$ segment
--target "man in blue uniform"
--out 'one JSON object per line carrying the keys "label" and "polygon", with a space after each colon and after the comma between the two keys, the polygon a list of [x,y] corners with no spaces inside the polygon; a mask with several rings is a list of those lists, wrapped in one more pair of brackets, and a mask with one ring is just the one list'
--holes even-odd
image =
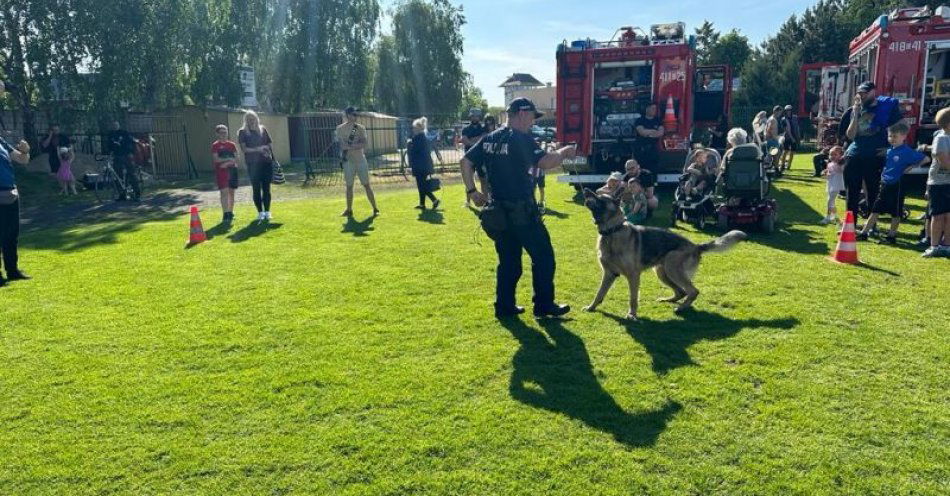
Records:
{"label": "man in blue uniform", "polygon": [[[469,150],[461,161],[463,181],[467,189],[466,196],[477,206],[487,205],[480,215],[482,226],[494,242],[499,261],[497,268],[495,314],[499,319],[524,313],[524,308],[516,305],[515,295],[516,287],[522,273],[522,250],[527,251],[532,261],[534,315],[538,317],[561,316],[569,312],[570,306],[554,303],[555,258],[549,235],[541,219],[540,211],[532,195],[538,171],[559,167],[564,159],[575,156],[575,148],[571,145],[549,153],[541,149],[530,134],[530,128],[542,113],[538,112],[533,102],[526,98],[517,98],[511,102],[507,110],[508,126],[484,136],[478,144]],[[474,174],[476,168],[484,169],[487,181],[483,183],[481,192],[476,188]]]}

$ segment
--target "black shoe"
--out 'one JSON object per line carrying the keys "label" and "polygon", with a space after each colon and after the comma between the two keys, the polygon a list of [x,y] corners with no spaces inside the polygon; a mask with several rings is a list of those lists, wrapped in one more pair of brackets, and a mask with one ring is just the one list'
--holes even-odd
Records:
{"label": "black shoe", "polygon": [[571,309],[569,305],[560,305],[555,303],[548,306],[541,307],[535,306],[533,312],[535,317],[559,317],[568,313]]}
{"label": "black shoe", "polygon": [[437,199],[433,201],[432,206],[432,210],[436,210],[439,206],[441,202],[441,201]]}
{"label": "black shoe", "polygon": [[896,245],[897,241],[895,236],[893,236],[887,235],[889,236],[885,236],[880,240],[880,244],[892,245]]}
{"label": "black shoe", "polygon": [[1,277],[0,278],[0,287],[2,287],[6,285],[7,283],[7,281]]}
{"label": "black shoe", "polygon": [[509,308],[498,308],[496,305],[495,312],[495,318],[502,318],[513,317],[521,314],[525,312],[525,308],[521,306],[516,306]]}
{"label": "black shoe", "polygon": [[417,205],[417,206],[413,208],[420,210],[425,210],[426,207],[423,205]]}
{"label": "black shoe", "polygon": [[7,275],[7,279],[11,281],[22,280],[29,280],[32,278],[20,271],[16,271],[14,272],[9,272]]}
{"label": "black shoe", "polygon": [[855,237],[856,241],[867,241],[868,239],[868,234],[863,232],[859,232],[861,233],[857,233]]}

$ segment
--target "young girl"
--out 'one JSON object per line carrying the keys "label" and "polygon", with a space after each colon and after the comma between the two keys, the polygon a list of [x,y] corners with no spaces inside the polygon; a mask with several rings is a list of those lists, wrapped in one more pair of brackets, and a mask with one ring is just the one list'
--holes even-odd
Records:
{"label": "young girl", "polygon": [[223,213],[223,223],[233,222],[234,218],[233,211],[235,199],[235,193],[239,182],[236,158],[237,147],[234,142],[229,140],[229,131],[226,125],[218,125],[215,129],[217,140],[211,144],[212,160],[215,172],[216,181],[220,194]]}
{"label": "young girl", "polygon": [[71,149],[66,147],[60,147],[58,151],[60,162],[60,167],[56,175],[57,179],[61,186],[61,195],[69,195],[70,193],[77,196],[76,184],[76,180],[70,168],[75,156]]}
{"label": "young girl", "polygon": [[844,190],[845,186],[843,176],[843,150],[841,146],[834,146],[829,150],[827,166],[822,173],[827,179],[827,216],[821,220],[819,224],[826,225],[832,223],[837,223],[835,202],[840,192]]}
{"label": "young girl", "polygon": [[627,184],[624,193],[624,197],[621,206],[627,221],[633,224],[639,225],[645,221],[647,212],[647,199],[643,188],[637,180],[631,179]]}

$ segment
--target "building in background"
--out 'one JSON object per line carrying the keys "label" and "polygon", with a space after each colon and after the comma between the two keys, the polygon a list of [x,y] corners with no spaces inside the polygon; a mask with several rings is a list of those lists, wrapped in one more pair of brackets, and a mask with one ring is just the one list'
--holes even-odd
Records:
{"label": "building in background", "polygon": [[505,90],[505,104],[506,108],[514,98],[524,97],[533,101],[539,110],[546,115],[538,121],[540,126],[553,125],[556,111],[556,87],[550,83],[542,83],[530,74],[522,73],[515,73],[500,85]]}

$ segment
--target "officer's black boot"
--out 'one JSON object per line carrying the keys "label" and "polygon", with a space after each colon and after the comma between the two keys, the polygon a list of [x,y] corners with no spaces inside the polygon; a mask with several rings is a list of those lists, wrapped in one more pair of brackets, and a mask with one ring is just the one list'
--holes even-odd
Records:
{"label": "officer's black boot", "polygon": [[553,303],[552,304],[543,306],[535,306],[533,312],[536,317],[559,317],[568,313],[571,309],[569,305],[564,305]]}
{"label": "officer's black boot", "polygon": [[496,303],[495,308],[495,317],[499,319],[517,316],[525,312],[525,308],[517,305],[509,307],[499,307]]}

